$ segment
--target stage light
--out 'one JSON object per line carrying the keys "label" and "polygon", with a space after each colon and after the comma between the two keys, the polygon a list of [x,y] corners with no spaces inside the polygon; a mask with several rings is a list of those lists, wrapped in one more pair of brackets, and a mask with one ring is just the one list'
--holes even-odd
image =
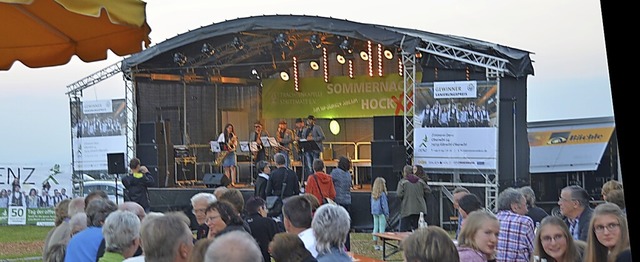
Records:
{"label": "stage light", "polygon": [[281,47],[283,47],[287,45],[287,41],[286,37],[284,33],[280,33],[275,37],[274,42],[274,44],[279,45]]}
{"label": "stage light", "polygon": [[353,53],[353,48],[352,44],[347,40],[349,39],[344,39],[340,45],[339,44],[339,48],[345,52],[345,53],[349,53],[349,54]]}
{"label": "stage light", "polygon": [[330,121],[329,126],[330,130],[333,135],[338,135],[340,131],[340,126],[338,122],[334,119]]}
{"label": "stage light", "polygon": [[322,42],[320,36],[316,34],[312,34],[309,40],[309,44],[315,49],[318,49],[322,47]]}
{"label": "stage light", "polygon": [[234,37],[232,43],[232,44],[236,49],[241,50],[244,48],[244,44],[240,39],[239,37]]}
{"label": "stage light", "polygon": [[393,59],[393,55],[394,56],[392,51],[388,49],[385,49],[384,52],[384,57],[389,60]]}
{"label": "stage light", "polygon": [[311,69],[315,71],[319,70],[319,65],[318,61],[314,60],[311,60],[309,64]]}
{"label": "stage light", "polygon": [[180,66],[183,66],[187,61],[187,57],[183,54],[179,52],[174,54],[173,61]]}
{"label": "stage light", "polygon": [[258,69],[253,68],[251,71],[251,78],[258,80],[262,79],[261,78],[257,70]]}
{"label": "stage light", "polygon": [[215,52],[215,50],[210,44],[206,43],[204,43],[201,49],[201,53],[208,57],[212,56]]}
{"label": "stage light", "polygon": [[345,59],[344,55],[338,54],[337,53],[336,58],[338,62],[338,63],[343,64],[347,63],[346,62],[346,57]]}
{"label": "stage light", "polygon": [[423,57],[421,56],[423,56],[421,52],[417,52],[415,55],[416,58],[419,59]]}
{"label": "stage light", "polygon": [[280,74],[280,78],[284,81],[288,81],[290,79],[289,76],[288,72],[285,71],[281,71]]}
{"label": "stage light", "polygon": [[360,51],[360,57],[363,61],[367,61],[369,60],[369,56],[367,52],[363,50],[364,51]]}

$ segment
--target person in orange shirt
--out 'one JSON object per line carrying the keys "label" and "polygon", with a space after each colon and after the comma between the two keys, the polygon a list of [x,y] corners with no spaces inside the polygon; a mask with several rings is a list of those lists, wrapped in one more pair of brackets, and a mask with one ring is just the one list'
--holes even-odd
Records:
{"label": "person in orange shirt", "polygon": [[312,166],[314,171],[315,172],[308,177],[305,189],[306,189],[306,193],[314,195],[322,205],[328,202],[327,199],[335,200],[336,194],[335,188],[331,176],[325,172],[325,166],[323,160],[319,159],[315,159]]}

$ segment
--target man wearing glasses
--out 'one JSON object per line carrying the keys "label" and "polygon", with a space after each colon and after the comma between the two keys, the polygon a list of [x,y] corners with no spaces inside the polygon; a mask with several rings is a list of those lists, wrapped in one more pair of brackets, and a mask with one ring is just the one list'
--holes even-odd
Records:
{"label": "man wearing glasses", "polygon": [[209,229],[206,223],[206,210],[209,205],[217,201],[216,195],[209,193],[202,192],[196,194],[191,198],[192,212],[196,219],[198,225],[194,233],[196,240],[200,239],[207,238],[208,233]]}
{"label": "man wearing glasses", "polygon": [[588,236],[589,224],[594,210],[589,205],[589,196],[586,190],[579,186],[575,185],[571,185],[562,189],[558,202],[561,214],[565,217],[564,219],[568,226],[571,234],[574,239],[579,240],[586,241]]}

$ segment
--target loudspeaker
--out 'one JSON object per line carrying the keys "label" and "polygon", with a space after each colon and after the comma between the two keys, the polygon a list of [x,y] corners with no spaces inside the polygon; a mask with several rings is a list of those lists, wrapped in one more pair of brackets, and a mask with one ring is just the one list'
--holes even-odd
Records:
{"label": "loudspeaker", "polygon": [[166,120],[155,122],[145,122],[139,123],[138,130],[138,135],[137,139],[138,143],[143,144],[172,144],[171,140],[170,131],[170,123]]}
{"label": "loudspeaker", "polygon": [[111,174],[123,174],[127,173],[127,169],[125,165],[125,154],[123,153],[109,153],[107,154],[108,166],[108,173]]}
{"label": "loudspeaker", "polygon": [[395,172],[392,167],[385,167],[373,166],[373,164],[371,168],[372,176],[371,184],[373,187],[373,183],[377,177],[383,177],[385,180],[388,191],[396,191],[397,187],[397,185],[401,177],[401,172]]}
{"label": "loudspeaker", "polygon": [[227,186],[230,182],[229,178],[227,178],[224,174],[220,173],[206,173],[203,178],[203,184],[204,184],[209,188],[213,188],[223,186]]}
{"label": "loudspeaker", "polygon": [[393,167],[393,159],[399,157],[406,159],[406,153],[402,153],[401,155],[395,156],[395,152],[392,150],[394,146],[400,147],[401,141],[391,140],[385,140],[381,141],[371,141],[371,165],[389,167]]}
{"label": "loudspeaker", "polygon": [[373,136],[374,140],[393,140],[404,141],[404,127],[403,116],[373,116]]}
{"label": "loudspeaker", "polygon": [[404,145],[392,145],[391,150],[393,172],[401,172],[403,171],[403,167],[407,164],[407,153],[406,149]]}
{"label": "loudspeaker", "polygon": [[[173,155],[173,146],[169,145],[141,144],[138,144],[136,148],[136,157],[141,160],[141,165],[147,166],[151,173],[156,174],[157,187],[170,187],[175,186],[175,159]],[[157,168],[157,172],[151,171],[152,167]]]}

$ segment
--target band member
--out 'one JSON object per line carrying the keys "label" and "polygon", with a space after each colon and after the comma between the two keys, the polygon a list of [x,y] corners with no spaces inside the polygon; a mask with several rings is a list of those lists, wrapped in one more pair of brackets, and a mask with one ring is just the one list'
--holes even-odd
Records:
{"label": "band member", "polygon": [[261,122],[257,120],[254,124],[254,127],[255,131],[251,133],[250,138],[250,142],[255,142],[257,145],[257,151],[253,152],[252,152],[254,157],[253,159],[253,163],[255,164],[260,161],[265,160],[267,160],[266,156],[266,152],[265,148],[261,139],[261,137],[268,137],[269,135],[264,129],[263,131],[263,126]]}
{"label": "band member", "polygon": [[276,135],[276,139],[280,146],[276,148],[276,153],[282,153],[287,156],[286,161],[286,166],[291,168],[291,163],[293,147],[293,141],[295,136],[293,130],[289,129],[285,120],[281,120],[278,125],[278,129]]}
{"label": "band member", "polygon": [[[326,138],[321,127],[315,124],[316,120],[313,115],[309,115],[307,119],[307,127],[304,133],[305,133],[304,137],[305,137],[307,141],[313,141],[317,144],[317,149],[311,150],[305,153],[306,158],[305,159],[305,163],[307,167],[306,174],[307,176],[313,173],[312,164],[315,159],[320,159],[320,154],[323,149],[323,145],[322,141]],[[306,176],[305,179],[306,182]]]}
{"label": "band member", "polygon": [[305,158],[303,150],[303,148],[299,145],[300,139],[305,139],[304,135],[306,128],[304,120],[302,118],[298,118],[295,120],[295,124],[294,135],[295,135],[294,140],[295,154],[296,152],[295,158],[297,161],[301,161],[303,170],[305,172],[302,172],[303,176],[307,173],[307,168],[303,158]]}
{"label": "band member", "polygon": [[237,146],[238,140],[235,134],[234,128],[232,124],[228,123],[225,127],[223,131],[219,136],[217,141],[225,144],[221,149],[221,152],[219,153],[218,158],[222,158],[221,162],[224,172],[225,176],[231,181],[231,186],[236,186],[236,168],[237,162],[236,155],[235,151]]}

